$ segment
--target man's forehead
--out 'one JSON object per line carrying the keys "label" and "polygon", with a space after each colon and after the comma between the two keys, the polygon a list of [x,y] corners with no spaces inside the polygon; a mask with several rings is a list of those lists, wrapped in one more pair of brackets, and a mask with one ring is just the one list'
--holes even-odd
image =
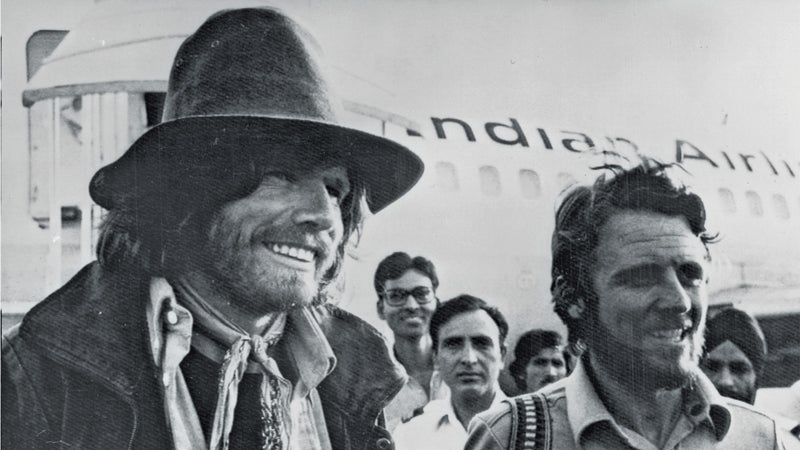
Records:
{"label": "man's forehead", "polygon": [[540,357],[562,356],[561,355],[563,351],[563,347],[558,346],[546,347],[541,349],[537,352],[535,356]]}
{"label": "man's forehead", "polygon": [[432,287],[432,280],[425,274],[418,270],[412,268],[405,271],[399,276],[395,278],[385,280],[384,285],[387,289],[393,286],[398,287],[416,286],[427,287]]}
{"label": "man's forehead", "polygon": [[686,217],[680,216],[669,216],[647,211],[630,211],[626,210],[613,214],[600,229],[597,246],[605,250],[615,249],[620,252],[635,251],[646,253],[654,251],[672,250],[692,256],[705,257],[705,248],[701,239],[690,230]]}
{"label": "man's forehead", "polygon": [[452,317],[441,326],[439,333],[440,338],[451,337],[491,337],[499,335],[499,328],[486,311],[480,309],[462,313]]}
{"label": "man's forehead", "polygon": [[277,169],[285,169],[300,173],[310,173],[319,172],[332,169],[342,170],[344,174],[348,174],[347,166],[344,161],[337,157],[331,157],[323,155],[318,152],[313,152],[309,151],[283,156],[279,156],[263,162],[263,170],[267,171]]}

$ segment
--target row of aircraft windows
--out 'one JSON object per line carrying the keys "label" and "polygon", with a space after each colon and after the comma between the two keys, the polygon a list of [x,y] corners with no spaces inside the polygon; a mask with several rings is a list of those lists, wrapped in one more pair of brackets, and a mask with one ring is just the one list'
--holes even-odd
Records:
{"label": "row of aircraft windows", "polygon": [[[497,167],[486,165],[478,168],[481,192],[485,195],[491,197],[496,197],[501,195],[503,191],[500,174]],[[449,162],[438,162],[435,166],[436,185],[439,189],[446,192],[453,192],[461,189],[455,165]],[[542,191],[540,175],[535,171],[528,169],[520,169],[517,174],[519,191],[523,198],[533,199],[541,196]],[[757,192],[750,190],[745,193],[744,200],[748,213],[755,217],[763,217],[765,213],[764,203],[761,197]],[[771,209],[777,219],[788,220],[791,216],[789,205],[785,197],[780,194],[773,194],[771,198]],[[726,188],[721,188],[718,192],[724,214],[732,215],[738,213],[738,207],[736,199],[732,191]],[[560,189],[574,182],[574,178],[570,174],[561,173],[556,176],[558,185]],[[798,209],[800,209],[800,198],[798,198]]]}
{"label": "row of aircraft windows", "polygon": [[[435,166],[436,185],[438,189],[447,192],[452,192],[460,190],[460,184],[455,165],[449,162],[438,162]],[[496,167],[486,165],[478,168],[481,192],[485,195],[491,197],[496,197],[501,195],[503,191],[500,174]],[[521,169],[518,173],[518,184],[520,193],[523,198],[537,198],[541,196],[542,190],[540,177],[538,173],[529,169]],[[561,185],[571,182],[572,178],[569,174],[563,173],[558,175],[558,180]]]}
{"label": "row of aircraft windows", "polygon": [[[763,217],[765,214],[764,202],[759,194],[751,190],[747,190],[744,195],[744,201],[746,210],[748,214],[754,217]],[[789,204],[786,198],[780,194],[773,194],[770,199],[771,209],[775,217],[784,220],[788,220],[791,216]],[[737,214],[739,207],[732,191],[726,188],[720,188],[718,192],[722,207],[723,212],[729,215]],[[800,198],[798,198],[798,208],[800,211]]]}

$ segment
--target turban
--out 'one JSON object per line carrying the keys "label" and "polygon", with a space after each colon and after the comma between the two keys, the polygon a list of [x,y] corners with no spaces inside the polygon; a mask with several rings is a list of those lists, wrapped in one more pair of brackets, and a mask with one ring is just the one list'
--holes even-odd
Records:
{"label": "turban", "polygon": [[713,351],[718,346],[726,341],[730,341],[740,349],[749,359],[757,375],[761,372],[767,352],[766,340],[762,331],[755,319],[747,313],[741,310],[730,308],[720,312],[707,322],[706,347],[707,352]]}

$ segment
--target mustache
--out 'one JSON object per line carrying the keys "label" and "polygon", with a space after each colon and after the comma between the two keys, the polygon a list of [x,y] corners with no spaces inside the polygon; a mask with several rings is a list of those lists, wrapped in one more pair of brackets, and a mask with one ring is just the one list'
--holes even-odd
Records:
{"label": "mustache", "polygon": [[737,390],[732,389],[725,387],[716,387],[720,395],[747,403],[752,403],[752,392],[744,392]]}

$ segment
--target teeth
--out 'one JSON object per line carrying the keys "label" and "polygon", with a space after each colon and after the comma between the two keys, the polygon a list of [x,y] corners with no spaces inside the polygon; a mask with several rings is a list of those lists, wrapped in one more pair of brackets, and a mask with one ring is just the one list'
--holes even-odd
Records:
{"label": "teeth", "polygon": [[674,329],[672,330],[664,330],[654,331],[649,334],[654,337],[661,339],[667,339],[676,341],[680,340],[682,333],[682,329]]}
{"label": "teeth", "polygon": [[285,245],[271,244],[271,250],[276,253],[287,256],[304,261],[308,262],[312,262],[314,259],[314,253],[311,251],[306,249],[295,247],[290,247],[284,244]]}

